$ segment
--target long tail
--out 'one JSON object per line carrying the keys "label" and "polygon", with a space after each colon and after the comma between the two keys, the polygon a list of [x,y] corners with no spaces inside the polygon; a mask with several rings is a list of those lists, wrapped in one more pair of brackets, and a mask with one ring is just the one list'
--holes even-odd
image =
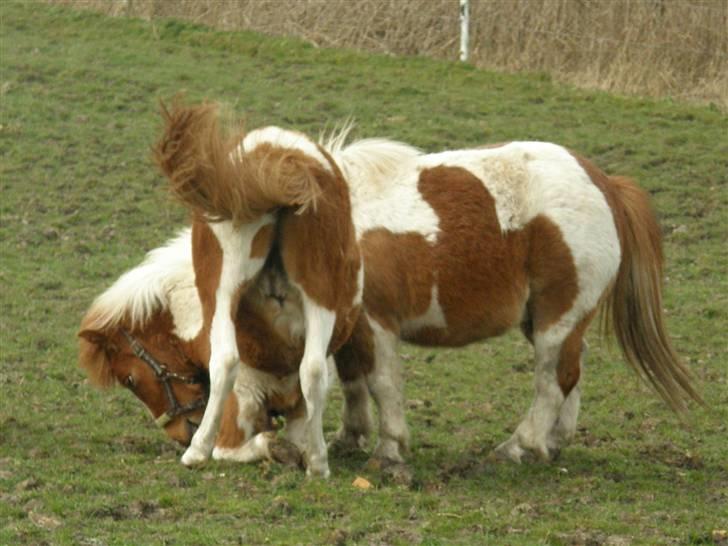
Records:
{"label": "long tail", "polygon": [[607,302],[606,310],[623,353],[632,367],[643,375],[674,411],[680,413],[685,411],[687,398],[704,403],[692,384],[690,372],[681,361],[672,346],[665,328],[662,307],[662,279],[663,261],[661,232],[650,203],[648,195],[629,179],[624,177],[609,177],[610,187],[615,190],[616,204],[615,217],[622,245],[622,259],[615,284]]}
{"label": "long tail", "polygon": [[169,180],[172,194],[195,213],[212,220],[232,220],[237,223],[249,222],[276,208],[290,206],[301,208],[314,206],[321,191],[317,181],[316,165],[298,151],[269,147],[258,147],[251,153],[244,153],[240,147],[244,134],[240,132],[228,134],[220,129],[217,105],[207,103],[193,106],[186,106],[176,99],[170,109],[162,103],[161,112],[165,125],[163,134],[153,149],[154,159]]}

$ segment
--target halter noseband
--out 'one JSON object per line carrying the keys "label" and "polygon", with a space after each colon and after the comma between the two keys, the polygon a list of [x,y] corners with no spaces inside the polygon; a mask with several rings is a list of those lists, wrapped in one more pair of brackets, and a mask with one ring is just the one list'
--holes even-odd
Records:
{"label": "halter noseband", "polygon": [[175,418],[183,414],[202,408],[206,405],[206,399],[202,398],[190,403],[183,405],[179,404],[171,385],[171,381],[177,381],[188,384],[204,384],[202,380],[194,376],[185,376],[169,371],[167,366],[158,361],[143,347],[141,343],[122,327],[121,332],[127,341],[135,356],[144,362],[151,368],[159,382],[162,383],[167,400],[169,404],[170,408],[155,419],[155,423],[160,427],[164,427]]}

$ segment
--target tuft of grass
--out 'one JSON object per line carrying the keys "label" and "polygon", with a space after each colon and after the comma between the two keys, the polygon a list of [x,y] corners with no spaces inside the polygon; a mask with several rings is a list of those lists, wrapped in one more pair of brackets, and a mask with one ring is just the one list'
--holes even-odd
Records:
{"label": "tuft of grass", "polygon": [[[117,19],[40,4],[12,1],[0,4],[0,515],[0,544],[459,544],[704,543],[727,525],[728,475],[725,446],[728,399],[725,336],[728,142],[725,138],[726,117],[715,109],[566,89],[545,78],[496,74],[442,61],[369,55],[348,50],[317,49],[296,40],[220,31],[182,22]],[[409,458],[412,480],[403,485],[364,466],[367,454],[331,454],[332,480],[312,483],[295,471],[265,464],[246,466],[211,462],[203,470],[187,471],[178,461],[182,451],[167,442],[137,401],[122,389],[100,392],[91,388],[76,365],[76,328],[92,298],[188,221],[185,213],[167,197],[164,182],[152,167],[149,148],[159,129],[157,102],[182,90],[190,100],[215,99],[247,118],[248,125],[277,124],[315,134],[352,115],[358,121],[357,136],[390,136],[432,150],[516,139],[554,140],[588,155],[609,172],[633,176],[652,193],[665,232],[667,263],[666,303],[669,327],[679,350],[698,378],[710,409],[696,409],[685,426],[633,377],[614,350],[592,338],[584,389],[583,413],[577,438],[556,463],[515,466],[487,463],[486,454],[512,431],[531,402],[531,356],[526,342],[515,333],[460,350],[402,347],[413,449]],[[334,391],[325,417],[326,434],[338,428],[341,394]],[[376,484],[364,492],[350,485],[359,474]]]}

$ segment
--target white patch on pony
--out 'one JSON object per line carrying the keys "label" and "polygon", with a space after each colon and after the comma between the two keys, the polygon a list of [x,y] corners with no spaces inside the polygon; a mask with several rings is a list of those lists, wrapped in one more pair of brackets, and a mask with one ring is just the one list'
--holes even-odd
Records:
{"label": "white patch on pony", "polygon": [[358,240],[368,231],[379,228],[383,228],[395,234],[414,233],[422,235],[429,243],[434,244],[440,231],[439,219],[433,208],[423,197],[418,189],[419,173],[411,168],[393,177],[390,183],[385,185],[371,185],[361,184],[351,187],[352,218]]}
{"label": "white patch on pony", "polygon": [[319,162],[323,168],[333,173],[332,167],[317,145],[302,133],[273,126],[253,130],[246,135],[241,144],[242,150],[247,153],[252,152],[256,147],[266,144],[287,149],[292,149],[300,151],[306,155],[313,158]]}
{"label": "white patch on pony", "polygon": [[443,310],[439,302],[438,295],[438,285],[434,283],[431,290],[431,294],[429,306],[425,313],[412,319],[407,320],[402,323],[402,337],[406,338],[424,328],[447,329],[447,321]]}
{"label": "white patch on pony", "polygon": [[113,326],[121,322],[126,317],[130,318],[132,328],[144,325],[155,311],[168,306],[168,296],[178,285],[187,284],[191,278],[194,284],[194,272],[192,264],[191,241],[191,230],[187,227],[175,238],[170,240],[163,246],[149,252],[141,264],[125,273],[108,289],[94,300],[89,313],[95,314],[96,320],[90,327],[100,329]]}
{"label": "white patch on pony", "polygon": [[173,333],[181,339],[188,341],[193,339],[198,336],[203,325],[203,320],[202,307],[197,289],[195,284],[194,275],[191,277],[181,280],[169,288],[167,296],[169,304],[169,310],[172,316],[174,324],[174,328]]}

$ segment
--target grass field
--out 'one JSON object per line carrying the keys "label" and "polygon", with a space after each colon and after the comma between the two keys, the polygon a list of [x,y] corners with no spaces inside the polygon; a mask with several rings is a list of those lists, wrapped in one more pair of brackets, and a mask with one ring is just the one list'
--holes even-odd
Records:
{"label": "grass field", "polygon": [[[0,544],[525,544],[715,544],[725,542],[728,525],[728,359],[726,342],[728,297],[728,119],[715,109],[609,96],[555,86],[546,77],[498,75],[447,62],[317,49],[298,41],[241,33],[224,33],[177,22],[112,19],[31,2],[0,3],[0,337]],[[332,479],[308,482],[300,472],[267,464],[251,466],[211,463],[201,470],[187,470],[178,462],[182,451],[169,443],[128,391],[94,391],[76,366],[76,330],[83,312],[98,293],[186,222],[185,213],[166,196],[164,182],[151,166],[149,148],[159,129],[157,102],[182,90],[190,100],[219,99],[248,119],[249,126],[277,124],[314,134],[350,116],[358,121],[356,136],[390,136],[433,150],[513,139],[553,140],[588,155],[609,172],[630,175],[652,193],[664,227],[667,259],[666,310],[674,341],[702,387],[709,409],[696,408],[683,424],[639,382],[608,343],[591,339],[579,436],[555,464],[516,465],[486,463],[487,452],[511,432],[530,403],[532,362],[527,343],[515,334],[460,350],[423,350],[404,345],[409,419],[412,432],[411,480],[400,480],[364,467],[367,453],[331,454]],[[326,416],[327,435],[337,428],[341,396],[334,391]],[[376,487],[365,492],[350,485],[356,476],[367,477]]]}

